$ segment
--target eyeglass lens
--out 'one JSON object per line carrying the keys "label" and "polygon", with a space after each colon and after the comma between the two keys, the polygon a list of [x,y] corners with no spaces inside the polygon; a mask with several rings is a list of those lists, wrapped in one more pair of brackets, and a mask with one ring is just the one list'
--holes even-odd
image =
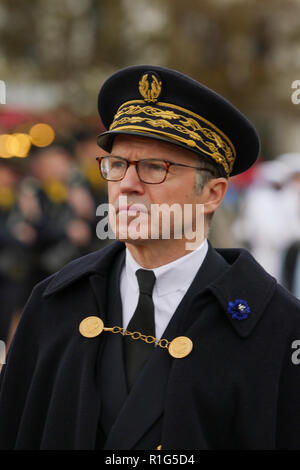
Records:
{"label": "eyeglass lens", "polygon": [[[143,182],[148,183],[159,183],[163,181],[166,175],[167,167],[166,162],[161,160],[151,159],[141,160],[137,162],[137,171],[140,178]],[[102,175],[105,179],[112,181],[118,181],[122,179],[125,175],[128,167],[127,161],[117,157],[109,157],[111,156],[102,158],[100,167]]]}

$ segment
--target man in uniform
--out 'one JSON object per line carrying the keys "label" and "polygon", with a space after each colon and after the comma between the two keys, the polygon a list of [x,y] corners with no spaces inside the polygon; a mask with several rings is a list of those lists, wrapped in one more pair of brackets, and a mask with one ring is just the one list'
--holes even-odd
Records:
{"label": "man in uniform", "polygon": [[[253,164],[258,155],[259,143],[256,131],[244,116],[222,97],[181,73],[156,66],[133,66],[115,73],[102,87],[99,97],[99,113],[107,131],[100,136],[98,143],[108,153],[99,159],[101,173],[107,181],[111,215],[115,211],[114,227],[118,240],[101,250],[74,261],[36,286],[26,306],[1,376],[0,415],[0,448],[5,449],[107,449],[131,450],[152,449],[300,449],[300,370],[298,352],[300,337],[300,303],[266,273],[247,251],[240,249],[215,250],[206,240],[210,216],[222,202],[230,176],[243,172]],[[155,204],[181,207],[204,208],[203,236],[197,237],[193,251],[188,248],[186,231],[179,232],[175,214],[170,225],[170,238],[160,228],[154,237],[133,236],[125,230],[138,219],[144,230],[153,226],[152,208]],[[197,211],[188,211],[184,221],[191,233],[197,225]]]}

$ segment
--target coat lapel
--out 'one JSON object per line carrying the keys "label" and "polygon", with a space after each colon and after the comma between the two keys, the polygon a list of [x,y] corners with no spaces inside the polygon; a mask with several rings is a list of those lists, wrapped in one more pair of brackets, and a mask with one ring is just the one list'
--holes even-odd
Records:
{"label": "coat lapel", "polygon": [[[98,371],[101,397],[102,397],[101,426],[105,434],[108,435],[110,430],[127,398],[127,387],[123,361],[123,338],[121,334],[113,334],[109,332],[104,332],[105,338],[105,344]],[[125,257],[125,251],[121,253],[113,267],[112,272],[107,288],[108,295],[107,314],[105,325],[109,327],[118,326],[122,326],[122,306],[119,286],[121,271],[124,265]],[[101,304],[101,297],[99,301]]]}
{"label": "coat lapel", "polygon": [[[113,426],[106,442],[105,449],[117,449],[121,450],[132,449],[157,419],[161,417],[164,407],[165,394],[172,366],[177,359],[172,358],[166,349],[156,347],[133,387]],[[207,286],[228,268],[228,264],[210,245],[207,255],[193,282],[179,305],[162,337],[171,340],[175,337],[184,334],[194,321],[198,319],[200,313],[199,308],[193,309],[195,297],[203,294]],[[204,299],[203,306],[207,303]]]}

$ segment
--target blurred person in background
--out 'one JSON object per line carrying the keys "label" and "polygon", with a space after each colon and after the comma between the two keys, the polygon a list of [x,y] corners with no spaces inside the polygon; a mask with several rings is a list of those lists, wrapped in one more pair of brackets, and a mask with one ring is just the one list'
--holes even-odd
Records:
{"label": "blurred person in background", "polygon": [[300,299],[300,212],[300,153],[288,153],[279,156],[279,161],[288,167],[290,174],[289,179],[285,185],[282,192],[282,202],[286,220],[285,224],[282,228],[283,235],[287,239],[282,257],[282,282],[296,297]]}
{"label": "blurred person in background", "polygon": [[242,196],[237,219],[234,225],[234,232],[236,237],[242,245],[247,247],[262,266],[281,283],[284,283],[283,276],[283,257],[288,246],[300,232],[300,223],[299,200],[294,182],[294,169],[290,165],[278,158],[272,161],[261,162],[257,167],[254,181]]}
{"label": "blurred person in background", "polygon": [[230,178],[228,188],[222,204],[216,211],[213,218],[209,233],[209,239],[215,247],[231,248],[232,247],[245,247],[245,242],[240,239],[235,229],[235,223],[239,215],[239,208],[244,195],[253,183],[255,177],[257,165],[259,164],[257,160],[246,172],[234,176]]}
{"label": "blurred person in background", "polygon": [[88,217],[92,228],[92,238],[90,246],[90,251],[97,249],[109,243],[109,240],[100,240],[96,234],[96,226],[100,219],[96,215],[96,210],[99,205],[107,202],[107,184],[105,180],[99,177],[98,163],[95,157],[106,154],[97,144],[95,140],[95,136],[99,130],[92,127],[83,127],[82,130],[74,134],[75,141],[74,154],[76,164],[74,173],[72,179],[72,184],[70,188],[69,201],[71,205],[74,204],[75,211],[79,210],[83,218]]}
{"label": "blurred person in background", "polygon": [[38,233],[38,237],[36,245],[38,267],[40,279],[59,269],[67,262],[76,257],[89,252],[92,239],[94,235],[95,213],[95,204],[87,188],[79,184],[75,176],[76,166],[73,156],[65,146],[54,144],[47,148],[39,151],[32,157],[30,170],[31,176],[23,181],[22,190],[29,193],[35,198],[36,204],[39,208],[39,215],[35,214],[32,220]]}
{"label": "blurred person in background", "polygon": [[[101,242],[96,235],[96,201],[84,174],[78,166],[69,145],[56,143],[46,148],[33,151],[26,160],[14,159],[14,167],[11,159],[1,159],[1,185],[0,194],[1,216],[1,243],[0,266],[2,274],[1,288],[3,300],[3,313],[1,319],[3,323],[1,338],[6,339],[9,345],[19,320],[23,308],[34,285],[41,280],[61,268],[64,264],[101,246]],[[16,170],[22,168],[22,174]],[[97,153],[93,153],[94,161]]]}
{"label": "blurred person in background", "polygon": [[213,218],[208,237],[213,246],[216,247],[228,248],[240,246],[242,242],[235,236],[234,225],[237,217],[239,200],[239,194],[233,185],[229,183],[228,190],[225,196],[222,204],[216,211]]}
{"label": "blurred person in background", "polygon": [[84,182],[89,189],[93,197],[96,207],[100,204],[107,202],[107,188],[105,180],[99,180],[98,173],[98,164],[94,157],[106,154],[102,149],[101,150],[95,141],[95,134],[100,131],[93,128],[84,128],[79,132],[75,133],[75,138],[76,146],[75,144],[74,154],[76,161],[79,181]]}
{"label": "blurred person in background", "polygon": [[27,246],[31,243],[33,234],[28,226],[23,226],[23,231],[21,234],[16,224],[11,223],[10,216],[16,210],[17,202],[17,185],[22,177],[23,171],[22,162],[18,159],[4,159],[0,158],[0,339],[4,341],[8,344],[10,341],[12,324],[15,316],[21,307],[22,286],[28,274],[28,254],[26,250]]}

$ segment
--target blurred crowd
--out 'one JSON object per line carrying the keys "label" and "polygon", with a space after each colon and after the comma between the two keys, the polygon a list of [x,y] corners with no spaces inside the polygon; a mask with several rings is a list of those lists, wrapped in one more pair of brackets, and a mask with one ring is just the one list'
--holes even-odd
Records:
{"label": "blurred crowd", "polygon": [[[95,211],[98,205],[107,201],[106,182],[101,178],[96,158],[102,152],[96,143],[97,130],[88,128],[72,134],[72,140],[57,140],[48,147],[32,150],[27,158],[0,158],[0,338],[9,345],[24,306],[34,285],[60,268],[73,259],[103,247],[111,240],[99,240],[96,235],[96,226],[99,221]],[[209,237],[215,247],[246,247],[264,268],[300,299],[300,154],[285,154],[271,161],[259,161],[245,174],[231,178],[228,192],[222,205],[215,214]]]}
{"label": "blurred crowd", "polygon": [[36,149],[26,158],[0,158],[0,303],[1,307],[0,324],[0,339],[9,343],[25,303],[29,296],[33,286],[39,281],[56,271],[71,260],[100,248],[107,242],[96,238],[96,225],[99,221],[99,216],[96,221],[96,206],[107,201],[105,181],[100,176],[98,165],[95,159],[101,150],[96,144],[96,133],[94,129],[87,129],[80,132],[70,140],[57,141],[48,147]]}

